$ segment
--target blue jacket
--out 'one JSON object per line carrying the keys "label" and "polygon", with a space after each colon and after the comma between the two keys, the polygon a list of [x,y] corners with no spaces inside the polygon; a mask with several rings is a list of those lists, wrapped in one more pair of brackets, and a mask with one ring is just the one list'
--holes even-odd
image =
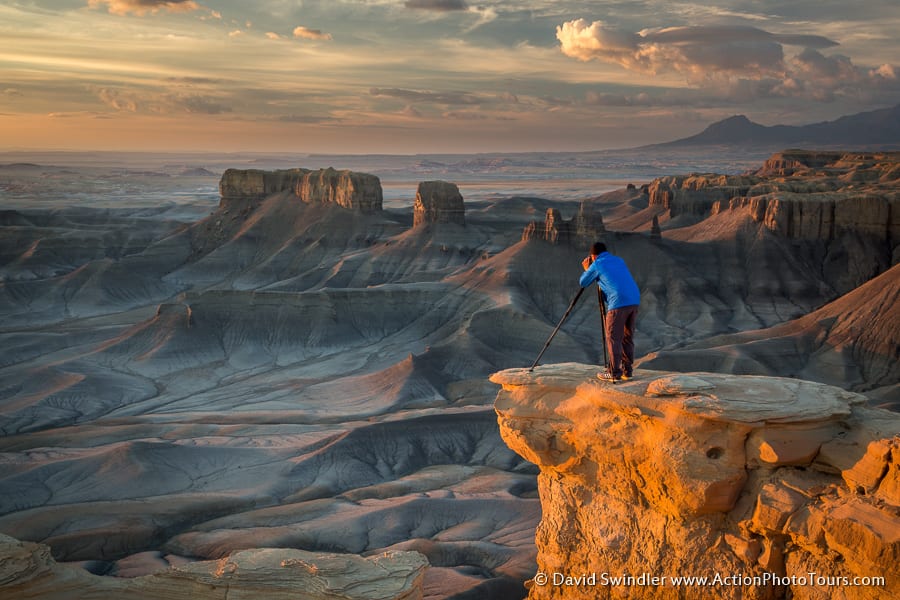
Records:
{"label": "blue jacket", "polygon": [[607,306],[609,310],[640,304],[640,293],[637,285],[622,259],[607,252],[602,252],[580,278],[580,287],[586,287],[596,281],[606,298]]}

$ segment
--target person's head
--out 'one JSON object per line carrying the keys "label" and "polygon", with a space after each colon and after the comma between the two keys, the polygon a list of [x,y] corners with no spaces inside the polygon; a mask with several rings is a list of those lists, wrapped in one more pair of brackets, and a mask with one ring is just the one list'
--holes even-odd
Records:
{"label": "person's head", "polygon": [[591,247],[590,254],[595,257],[596,257],[603,253],[607,251],[606,245],[601,242],[594,242]]}

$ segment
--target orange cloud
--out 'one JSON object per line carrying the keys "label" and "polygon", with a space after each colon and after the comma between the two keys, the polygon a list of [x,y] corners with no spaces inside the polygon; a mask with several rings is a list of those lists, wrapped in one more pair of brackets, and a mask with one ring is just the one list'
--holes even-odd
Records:
{"label": "orange cloud", "polygon": [[201,8],[198,4],[192,0],[89,0],[89,7],[94,8],[99,8],[107,4],[109,13],[124,16],[129,13],[133,13],[137,15],[144,15],[148,13],[156,13],[162,10],[170,12],[189,12]]}
{"label": "orange cloud", "polygon": [[754,27],[738,26],[709,26],[673,27],[636,33],[610,27],[599,20],[589,24],[583,18],[564,23],[556,29],[563,54],[583,61],[596,60],[619,64],[629,70],[653,73],[673,71],[685,74],[691,79],[701,78],[714,74],[729,74],[754,78],[783,76],[785,70],[783,46],[788,45],[809,48],[824,48],[836,45],[833,41],[821,36],[807,35],[778,35]]}
{"label": "orange cloud", "polygon": [[317,29],[312,29],[302,26],[297,26],[293,31],[294,37],[313,40],[332,40],[332,35]]}

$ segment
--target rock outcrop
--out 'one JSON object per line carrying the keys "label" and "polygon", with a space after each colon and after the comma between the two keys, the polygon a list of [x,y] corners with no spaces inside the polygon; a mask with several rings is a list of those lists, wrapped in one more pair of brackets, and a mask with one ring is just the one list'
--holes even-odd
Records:
{"label": "rock outcrop", "polygon": [[374,175],[330,168],[317,170],[297,168],[273,171],[229,169],[224,172],[219,184],[221,199],[220,208],[236,208],[236,204],[258,201],[267,196],[283,192],[290,192],[306,203],[334,204],[345,208],[367,213],[376,212],[382,210],[383,194],[379,178]]}
{"label": "rock outcrop", "polygon": [[594,203],[582,202],[576,215],[568,221],[563,219],[559,210],[554,208],[548,209],[544,221],[533,221],[526,226],[522,236],[522,240],[538,239],[554,244],[585,246],[599,239],[605,231],[602,216]]}
{"label": "rock outcrop", "polygon": [[654,215],[652,218],[650,234],[652,237],[659,238],[661,237],[661,230],[658,219],[658,216]]}
{"label": "rock outcrop", "polygon": [[771,231],[792,238],[831,241],[846,231],[886,241],[894,249],[900,242],[900,152],[866,153],[819,152],[796,150],[774,154],[757,172],[737,176],[696,174],[685,176],[670,176],[657,179],[649,186],[649,204],[667,208],[671,217],[689,215],[705,217],[729,210],[745,210],[757,222],[764,224]]}
{"label": "rock outcrop", "polygon": [[456,184],[444,181],[425,181],[418,184],[414,208],[414,226],[438,223],[454,223],[465,226],[465,213],[464,200]]}
{"label": "rock outcrop", "polygon": [[96,576],[76,566],[56,563],[46,545],[19,541],[0,533],[0,598],[67,600],[102,598],[138,598],[146,600],[248,599],[252,598],[306,600],[412,600],[423,598],[422,580],[428,563],[418,552],[390,552],[366,558],[344,554],[316,554],[293,549],[255,549],[235,552],[220,560],[187,563],[152,575],[130,578]]}
{"label": "rock outcrop", "polygon": [[[567,363],[498,372],[490,380],[503,386],[495,404],[502,436],[511,448],[540,467],[539,486],[543,517],[537,530],[538,574],[530,583],[530,599],[666,598],[801,599],[888,599],[900,595],[900,414],[865,407],[863,396],[825,385],[783,378],[641,371],[638,379],[615,386],[596,380],[596,366]],[[678,577],[707,577],[706,583],[682,580]]]}

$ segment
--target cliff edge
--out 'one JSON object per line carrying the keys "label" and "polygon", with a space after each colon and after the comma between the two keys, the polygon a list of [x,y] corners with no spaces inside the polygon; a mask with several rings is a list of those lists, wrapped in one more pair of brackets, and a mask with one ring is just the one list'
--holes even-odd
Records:
{"label": "cliff edge", "polygon": [[490,380],[502,386],[495,403],[501,434],[510,448],[540,467],[539,487],[543,516],[536,533],[539,573],[528,583],[530,600],[619,598],[838,599],[886,599],[900,596],[900,414],[864,407],[865,397],[835,387],[793,379],[713,374],[641,371],[638,379],[616,386],[596,380],[597,366],[568,363],[498,372]]}
{"label": "cliff edge", "polygon": [[884,152],[866,153],[789,150],[772,155],[760,170],[742,175],[695,174],[684,176],[669,176],[655,179],[648,188],[649,205],[667,209],[671,217],[686,215],[706,217],[728,211],[743,211],[771,231],[788,238],[829,241],[847,232],[872,238],[896,248],[900,242],[900,197],[896,191],[900,179],[900,152]]}
{"label": "cliff edge", "polygon": [[379,178],[374,175],[330,168],[317,170],[296,168],[276,171],[228,169],[223,173],[219,185],[221,199],[220,208],[228,208],[233,205],[256,201],[273,194],[289,191],[305,203],[335,204],[344,208],[366,213],[382,211],[383,193]]}

